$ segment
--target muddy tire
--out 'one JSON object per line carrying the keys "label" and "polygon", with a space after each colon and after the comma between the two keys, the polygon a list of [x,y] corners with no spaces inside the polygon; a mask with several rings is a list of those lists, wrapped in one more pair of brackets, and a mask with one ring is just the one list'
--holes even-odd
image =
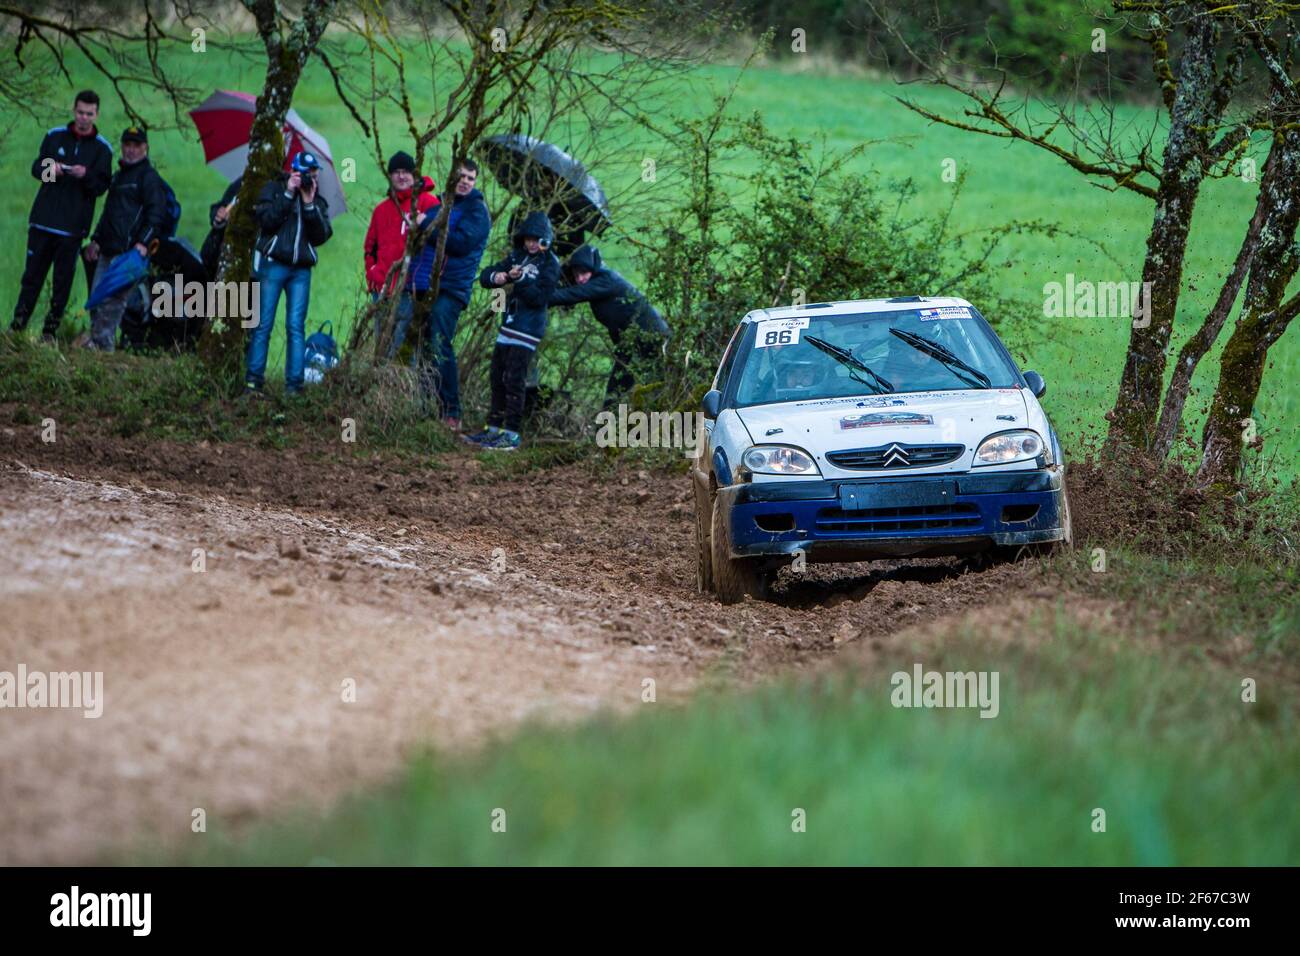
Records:
{"label": "muddy tire", "polygon": [[695,507],[695,532],[697,556],[696,573],[697,590],[701,593],[712,593],[714,586],[710,530],[711,520],[710,510],[706,510],[707,504],[702,506],[697,492]]}
{"label": "muddy tire", "polygon": [[761,559],[747,558],[732,558],[730,532],[728,524],[724,519],[722,510],[715,504],[712,509],[711,532],[711,547],[713,588],[720,602],[726,604],[738,603],[747,595],[758,599],[765,598],[770,575],[763,569]]}

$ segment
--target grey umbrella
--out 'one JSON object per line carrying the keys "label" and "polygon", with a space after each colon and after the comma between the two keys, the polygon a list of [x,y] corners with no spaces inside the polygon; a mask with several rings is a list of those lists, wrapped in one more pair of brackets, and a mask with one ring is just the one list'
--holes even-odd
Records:
{"label": "grey umbrella", "polygon": [[[604,191],[580,161],[552,144],[520,133],[491,136],[480,145],[479,154],[495,177],[506,189],[537,207],[545,207],[561,238],[556,245],[580,244],[585,230],[599,236],[612,221]],[[557,249],[557,254],[564,255],[563,249]]]}

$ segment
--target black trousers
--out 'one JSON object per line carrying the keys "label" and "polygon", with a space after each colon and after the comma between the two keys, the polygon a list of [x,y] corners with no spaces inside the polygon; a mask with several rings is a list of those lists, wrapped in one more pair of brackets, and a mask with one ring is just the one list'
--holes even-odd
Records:
{"label": "black trousers", "polygon": [[29,227],[26,262],[21,281],[19,298],[14,311],[12,328],[19,331],[25,328],[35,308],[48,273],[53,265],[53,284],[49,311],[44,321],[43,333],[53,335],[62,320],[70,294],[81,241],[80,237],[60,235],[43,230]]}
{"label": "black trousers", "polygon": [[634,366],[649,364],[659,356],[662,341],[661,337],[643,331],[634,325],[623,329],[608,328],[614,346],[612,367],[607,382],[604,403],[606,409],[613,407],[630,392],[635,384]]}
{"label": "black trousers", "polygon": [[527,370],[533,354],[533,350],[520,346],[498,344],[494,348],[490,367],[491,403],[486,424],[518,433],[521,429],[524,412]]}

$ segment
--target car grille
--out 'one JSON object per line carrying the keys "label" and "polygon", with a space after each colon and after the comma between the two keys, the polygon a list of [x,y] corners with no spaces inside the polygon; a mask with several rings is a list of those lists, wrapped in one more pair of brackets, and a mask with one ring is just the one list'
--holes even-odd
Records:
{"label": "car grille", "polygon": [[831,463],[843,469],[893,469],[931,466],[952,462],[965,452],[965,446],[960,444],[919,445],[896,443],[890,444],[866,448],[828,452],[825,457]]}
{"label": "car grille", "polygon": [[926,506],[911,506],[854,510],[846,510],[836,507],[822,509],[817,518],[817,530],[825,532],[888,532],[971,529],[981,527],[981,518],[977,506],[971,502]]}

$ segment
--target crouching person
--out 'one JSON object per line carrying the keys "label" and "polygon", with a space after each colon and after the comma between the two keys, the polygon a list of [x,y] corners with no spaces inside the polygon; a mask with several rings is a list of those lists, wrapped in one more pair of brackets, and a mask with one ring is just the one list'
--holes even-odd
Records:
{"label": "crouching person", "polygon": [[642,292],[617,272],[605,266],[598,249],[585,243],[571,254],[565,271],[571,283],[556,290],[551,296],[550,305],[569,307],[584,302],[589,303],[594,318],[607,330],[614,347],[612,368],[607,382],[604,403],[605,409],[613,406],[632,389],[635,383],[633,369],[635,365],[647,366],[659,356],[663,341],[669,337],[668,325],[658,310],[653,307]]}
{"label": "crouching person", "polygon": [[[110,266],[116,257],[132,249],[147,259],[151,241],[160,237],[167,218],[167,195],[163,181],[149,161],[147,134],[142,128],[133,126],[122,132],[121,143],[123,156],[112,178],[99,223],[83,253],[86,263],[95,270],[89,287],[92,295],[110,273]],[[91,332],[85,346],[111,352],[115,349],[117,334],[128,300],[136,284],[131,283],[103,299],[91,311]]]}
{"label": "crouching person", "polygon": [[525,399],[526,376],[530,361],[546,331],[549,301],[560,276],[560,263],[550,250],[553,238],[552,227],[544,212],[533,212],[526,217],[513,238],[513,249],[503,260],[486,268],[480,276],[480,286],[490,289],[511,285],[505,304],[505,313],[494,348],[490,367],[491,403],[485,430],[464,440],[490,450],[512,451],[519,447]]}
{"label": "crouching person", "polygon": [[286,297],[286,347],[285,370],[286,393],[298,394],[304,382],[305,325],[310,293],[311,271],[317,261],[316,249],[332,236],[327,205],[317,188],[317,175],[321,165],[313,153],[303,151],[294,156],[289,171],[278,176],[263,187],[253,211],[261,228],[253,271],[260,285],[259,318],[247,345],[245,395],[258,395],[263,387],[270,339],[282,291]]}

